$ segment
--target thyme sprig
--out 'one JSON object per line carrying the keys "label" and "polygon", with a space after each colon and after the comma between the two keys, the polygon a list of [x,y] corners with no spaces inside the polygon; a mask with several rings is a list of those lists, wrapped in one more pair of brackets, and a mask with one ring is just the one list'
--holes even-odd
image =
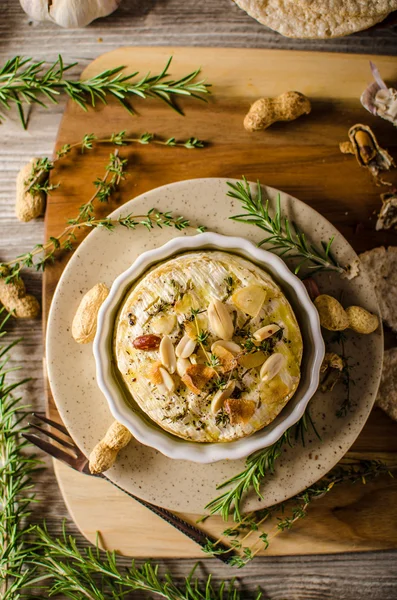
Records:
{"label": "thyme sprig", "polygon": [[149,73],[138,79],[139,71],[124,74],[125,67],[121,66],[106,70],[88,79],[76,81],[69,78],[64,74],[79,63],[65,65],[60,54],[57,59],[50,67],[45,67],[45,61],[35,61],[30,58],[16,56],[7,61],[0,69],[0,106],[8,111],[14,104],[17,108],[22,125],[27,129],[27,121],[24,105],[38,104],[46,109],[48,102],[57,104],[62,93],[64,93],[84,110],[101,102],[107,105],[108,98],[113,97],[130,113],[135,114],[130,101],[131,96],[142,98],[156,98],[164,102],[178,113],[183,114],[175,99],[182,96],[205,100],[205,95],[209,93],[210,85],[203,80],[197,80],[200,68],[177,79],[171,79],[168,71],[173,57],[170,57],[162,71],[156,75]]}
{"label": "thyme sprig", "polygon": [[185,141],[177,140],[173,137],[166,139],[161,138],[153,133],[145,132],[137,136],[128,135],[125,130],[122,131],[113,133],[107,138],[100,138],[93,133],[85,134],[81,141],[71,144],[65,144],[57,151],[55,156],[52,160],[47,157],[37,159],[33,164],[31,171],[28,177],[25,181],[25,191],[29,192],[33,195],[38,192],[42,191],[46,194],[59,187],[60,184],[49,185],[48,179],[48,175],[54,168],[56,163],[68,155],[75,148],[79,148],[83,154],[87,150],[92,150],[95,144],[112,144],[116,146],[126,146],[132,144],[139,144],[143,145],[154,144],[163,146],[184,148],[189,149],[200,149],[205,146],[205,142],[192,136]]}
{"label": "thyme sprig", "polygon": [[253,193],[247,180],[244,176],[242,180],[236,183],[228,182],[229,190],[227,195],[239,201],[246,212],[230,217],[231,220],[257,226],[269,235],[259,242],[258,246],[269,245],[269,250],[277,252],[279,256],[284,256],[300,259],[294,271],[296,275],[304,265],[311,270],[312,274],[319,271],[335,271],[340,274],[347,272],[337,261],[330,250],[334,240],[334,235],[326,242],[322,241],[320,247],[308,241],[304,232],[300,230],[296,223],[290,223],[288,219],[282,216],[280,195],[277,199],[275,216],[269,215],[269,200],[263,202],[260,181],[257,182],[257,193]]}
{"label": "thyme sprig", "polygon": [[[247,515],[232,527],[225,529],[218,541],[208,541],[204,552],[213,556],[222,554],[233,553],[228,564],[242,568],[260,552],[267,549],[275,536],[292,528],[296,522],[306,517],[309,508],[313,501],[323,498],[327,494],[337,485],[348,482],[354,484],[360,482],[364,484],[377,478],[382,475],[388,475],[392,477],[392,469],[380,461],[374,460],[363,460],[347,465],[339,465],[328,474],[319,482],[311,486],[302,492],[296,495],[285,503],[278,504]],[[264,531],[264,522],[277,515],[276,520],[269,531]],[[221,548],[219,543],[225,539],[229,539],[229,549]],[[254,541],[251,545],[247,545],[247,540],[255,534]]]}
{"label": "thyme sprig", "polygon": [[[76,239],[77,230],[86,229],[102,228],[113,232],[118,225],[134,231],[138,227],[144,227],[149,230],[156,228],[171,227],[181,231],[190,226],[190,221],[179,215],[174,215],[170,211],[164,212],[152,208],[145,214],[139,215],[129,214],[120,216],[116,219],[106,218],[99,219],[95,217],[95,202],[107,203],[125,175],[126,160],[121,158],[116,150],[110,157],[105,174],[94,181],[95,191],[91,198],[80,207],[77,217],[68,220],[67,224],[63,231],[57,236],[51,236],[44,244],[36,244],[32,250],[17,257],[5,263],[0,264],[0,276],[4,276],[7,282],[18,278],[22,268],[33,268],[39,271],[44,271],[46,267],[54,262],[57,252],[73,250],[73,244]],[[205,229],[200,225],[197,230],[201,232]]]}
{"label": "thyme sprig", "polygon": [[351,376],[351,365],[349,362],[349,358],[346,353],[345,344],[347,338],[344,331],[339,331],[334,334],[333,341],[339,344],[341,349],[341,358],[343,359],[342,382],[345,389],[345,395],[340,405],[335,414],[339,418],[346,417],[352,407],[351,388],[355,383]]}

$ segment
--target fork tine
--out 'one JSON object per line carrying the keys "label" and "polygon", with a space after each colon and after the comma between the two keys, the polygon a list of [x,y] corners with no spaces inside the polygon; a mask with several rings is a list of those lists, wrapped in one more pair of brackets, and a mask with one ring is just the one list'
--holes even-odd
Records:
{"label": "fork tine", "polygon": [[40,413],[33,412],[32,415],[43,422],[53,427],[62,433],[69,436],[70,437],[68,430],[62,425],[48,418]]}
{"label": "fork tine", "polygon": [[65,463],[76,470],[75,463],[76,459],[64,451],[36,435],[37,434],[32,434],[24,433],[23,436],[26,440],[54,458],[55,458]]}
{"label": "fork tine", "polygon": [[62,439],[53,433],[49,430],[45,429],[34,423],[29,422],[29,426],[48,436],[50,438],[54,440],[64,447],[69,449],[73,451],[77,450],[76,449],[75,445],[72,444]]}

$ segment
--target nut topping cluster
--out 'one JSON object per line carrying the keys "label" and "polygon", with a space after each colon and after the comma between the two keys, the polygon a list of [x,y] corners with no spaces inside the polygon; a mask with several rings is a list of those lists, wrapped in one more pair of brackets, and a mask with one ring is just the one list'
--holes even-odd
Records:
{"label": "nut topping cluster", "polygon": [[[257,401],[241,398],[243,389],[242,378],[248,371],[258,369],[257,377],[265,384],[277,376],[286,363],[286,357],[274,348],[283,336],[283,329],[276,323],[267,323],[262,320],[261,326],[252,333],[242,337],[241,331],[236,333],[236,310],[241,311],[246,317],[245,326],[258,316],[266,300],[266,290],[258,285],[248,285],[239,289],[232,294],[228,303],[216,298],[211,300],[207,308],[202,310],[190,307],[190,315],[186,316],[185,306],[184,319],[180,325],[174,313],[156,314],[152,319],[151,330],[156,332],[139,336],[133,340],[133,347],[140,352],[151,352],[155,354],[155,359],[146,377],[166,397],[177,391],[180,386],[185,386],[192,393],[206,400],[213,415],[218,415],[222,411],[222,418],[216,421],[229,424],[247,423],[256,411]],[[182,305],[189,303],[183,295],[178,298],[178,315]],[[208,338],[210,334],[216,340],[209,345]],[[178,326],[180,335],[172,336]],[[234,338],[243,338],[243,342],[237,343]]]}

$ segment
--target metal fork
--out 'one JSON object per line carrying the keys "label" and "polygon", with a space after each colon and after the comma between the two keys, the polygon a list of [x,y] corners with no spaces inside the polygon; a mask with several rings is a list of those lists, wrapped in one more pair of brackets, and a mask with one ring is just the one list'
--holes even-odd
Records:
{"label": "metal fork", "polygon": [[[88,476],[100,477],[104,479],[167,522],[203,548],[206,546],[208,541],[214,542],[215,540],[197,527],[187,522],[170,511],[150,503],[128,492],[112,481],[105,474],[95,475],[91,474],[89,467],[89,461],[73,441],[66,427],[38,413],[31,413],[39,423],[29,423],[29,426],[50,438],[59,444],[62,448],[40,437],[34,433],[27,433],[23,434],[24,438],[44,452],[66,464],[73,469]],[[234,554],[232,550],[225,555],[215,555],[218,559],[227,564]],[[41,424],[45,424],[57,430],[67,438],[66,440],[47,428],[43,428]],[[221,543],[216,543],[219,549],[229,550],[228,547]]]}

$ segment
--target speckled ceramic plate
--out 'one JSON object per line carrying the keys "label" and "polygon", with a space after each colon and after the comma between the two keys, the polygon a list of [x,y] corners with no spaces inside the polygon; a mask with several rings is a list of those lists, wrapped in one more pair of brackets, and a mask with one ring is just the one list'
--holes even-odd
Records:
{"label": "speckled ceramic plate", "polygon": [[[133,231],[120,228],[114,233],[95,229],[79,247],[66,267],[54,295],[47,326],[47,362],[49,379],[54,398],[64,423],[80,448],[87,454],[103,436],[112,419],[107,403],[96,383],[92,345],[77,345],[71,337],[70,328],[73,317],[82,295],[100,280],[108,285],[144,251],[158,246],[178,235],[195,235],[194,229],[179,232],[170,228],[156,229],[149,232],[144,228]],[[260,500],[254,495],[247,498],[245,508],[252,510],[283,501],[315,482],[336,464],[358,436],[372,408],[379,382],[383,356],[383,338],[381,329],[368,337],[349,332],[346,347],[355,383],[351,390],[351,408],[346,417],[338,418],[335,413],[345,397],[345,389],[339,383],[331,394],[318,392],[310,402],[311,414],[322,437],[320,442],[313,433],[309,433],[305,446],[298,444],[285,448],[274,475],[267,478],[262,488],[264,499]],[[133,441],[121,453],[115,466],[108,472],[108,476],[123,488],[146,500],[176,511],[202,513],[206,503],[215,497],[217,484],[244,469],[244,460],[201,464],[169,459],[155,450]],[[226,196],[226,179],[198,179],[184,181],[158,188],[127,203],[113,213],[114,218],[128,213],[143,214],[153,207],[163,211],[170,210],[189,219],[192,223],[203,225],[222,234],[243,236],[254,242],[261,241],[261,230],[232,221],[227,218],[240,212],[239,202]],[[341,264],[349,264],[357,256],[348,243],[325,218],[303,203],[287,194],[281,193],[282,212],[294,220],[312,240],[326,239],[335,234],[334,250]],[[350,282],[328,273],[317,277],[323,293],[343,294],[343,304],[359,304],[374,312],[379,312],[374,290],[364,272]],[[263,193],[273,205],[279,191],[264,187]]]}

